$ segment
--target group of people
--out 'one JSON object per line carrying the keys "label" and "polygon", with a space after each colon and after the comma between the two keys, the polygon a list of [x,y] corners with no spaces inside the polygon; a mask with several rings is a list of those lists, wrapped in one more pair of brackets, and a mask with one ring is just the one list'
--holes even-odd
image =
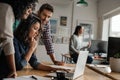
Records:
{"label": "group of people", "polygon": [[43,38],[42,36],[47,52],[54,64],[58,65],[62,65],[65,63],[56,60],[54,53],[51,36],[50,35],[50,24],[49,20],[51,17],[54,11],[53,7],[50,4],[46,3],[41,6],[37,13],[33,13],[34,8],[35,10],[36,3],[39,1],[35,0],[0,0],[0,10],[1,8],[0,15],[0,66],[0,80],[3,78],[8,77],[16,77],[17,75],[16,70],[20,70],[24,68],[27,64],[27,63],[31,63],[30,64],[34,69],[52,71],[60,70],[64,70],[67,71],[65,69],[57,68],[50,67],[40,63],[41,62],[38,62],[35,54],[34,53],[36,49],[38,41],[38,38],[40,34],[43,34]]}
{"label": "group of people", "polygon": [[[53,7],[50,4],[46,3],[41,6],[37,13],[33,13],[33,10],[35,10],[36,4],[39,1],[35,0],[0,0],[0,10],[1,8],[0,15],[0,80],[6,77],[16,77],[17,75],[17,74],[16,70],[20,70],[24,68],[27,64],[28,62],[34,69],[41,70],[54,71],[59,70],[63,70],[67,71],[66,69],[49,67],[49,66],[43,64],[37,61],[36,55],[34,53],[36,49],[39,37],[42,33],[42,38],[45,45],[46,51],[47,49],[47,54],[48,54],[55,65],[64,65],[64,62],[58,61],[56,59],[54,55],[54,51],[53,47],[52,42],[50,31],[50,21],[49,21],[54,11]],[[70,37],[70,42],[69,46],[70,54],[76,64],[78,54],[81,47],[81,45],[77,45],[83,43],[79,39],[78,37],[81,35],[83,30],[81,29],[84,27],[78,26],[77,26],[75,31],[71,38]],[[90,61],[90,59],[88,56],[88,61]],[[89,44],[88,47],[90,46]]]}

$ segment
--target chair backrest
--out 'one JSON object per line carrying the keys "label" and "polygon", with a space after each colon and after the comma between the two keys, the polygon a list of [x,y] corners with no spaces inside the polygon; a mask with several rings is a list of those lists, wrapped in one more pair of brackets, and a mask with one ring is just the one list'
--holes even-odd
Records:
{"label": "chair backrest", "polygon": [[87,50],[91,53],[107,53],[107,49],[108,43],[107,41],[97,40],[92,40],[91,43],[91,47]]}
{"label": "chair backrest", "polygon": [[69,53],[65,54],[62,54],[62,61],[66,63],[73,63],[73,60]]}

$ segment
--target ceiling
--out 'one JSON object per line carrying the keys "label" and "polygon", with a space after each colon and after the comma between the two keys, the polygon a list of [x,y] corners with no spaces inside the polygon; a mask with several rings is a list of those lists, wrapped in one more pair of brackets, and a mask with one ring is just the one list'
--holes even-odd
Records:
{"label": "ceiling", "polygon": [[[46,3],[46,2],[51,4],[60,5],[66,5],[70,4],[73,0],[39,0],[39,3]],[[99,0],[94,0],[97,2]],[[89,0],[85,0],[87,1]],[[77,0],[78,1],[80,0]],[[75,1],[75,0],[74,0],[74,1]]]}
{"label": "ceiling", "polygon": [[65,5],[69,4],[74,0],[39,0],[39,3],[45,3],[46,2],[52,4],[61,5]]}

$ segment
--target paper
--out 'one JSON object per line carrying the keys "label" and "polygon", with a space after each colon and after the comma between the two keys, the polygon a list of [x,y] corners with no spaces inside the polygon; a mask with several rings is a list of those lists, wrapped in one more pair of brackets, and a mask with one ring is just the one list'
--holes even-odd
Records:
{"label": "paper", "polygon": [[[41,77],[42,76],[31,75],[27,75],[29,76],[22,76],[15,78],[6,78],[2,80],[51,80],[51,78]],[[33,76],[37,79],[32,78],[32,76]]]}

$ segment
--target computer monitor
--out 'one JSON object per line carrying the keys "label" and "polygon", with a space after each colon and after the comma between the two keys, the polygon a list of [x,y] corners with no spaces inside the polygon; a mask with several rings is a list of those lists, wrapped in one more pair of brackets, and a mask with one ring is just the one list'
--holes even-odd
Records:
{"label": "computer monitor", "polygon": [[107,41],[97,40],[91,40],[91,45],[89,49],[88,48],[89,53],[107,53],[107,48],[108,44]]}
{"label": "computer monitor", "polygon": [[108,40],[108,48],[107,61],[109,61],[109,58],[114,56],[114,54],[120,52],[120,37],[109,37]]}

